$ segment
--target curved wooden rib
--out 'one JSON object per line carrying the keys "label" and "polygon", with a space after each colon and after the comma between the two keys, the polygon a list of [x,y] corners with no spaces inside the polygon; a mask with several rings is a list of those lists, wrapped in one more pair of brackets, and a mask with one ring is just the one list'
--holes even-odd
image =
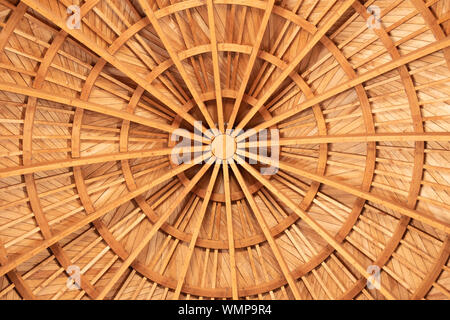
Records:
{"label": "curved wooden rib", "polygon": [[4,48],[17,25],[23,17],[28,7],[25,3],[21,2],[20,2],[14,10],[7,22],[6,27],[3,28],[0,34],[0,50],[2,53],[3,56],[4,54]]}
{"label": "curved wooden rib", "polygon": [[[366,165],[361,185],[361,189],[365,191],[369,191],[374,178],[376,162],[376,141],[367,141]],[[355,90],[360,103],[367,135],[375,134],[375,127],[374,120],[368,96],[362,84],[355,86]],[[357,77],[357,74],[343,54],[333,42],[327,37],[323,37],[322,42],[334,56],[346,73],[350,80]],[[348,221],[353,221],[353,226],[363,211],[364,205],[367,201],[363,198],[358,198],[355,202]],[[351,230],[349,227],[345,226],[341,228],[341,229],[336,240],[342,242],[347,237]]]}
{"label": "curved wooden rib", "polygon": [[[13,9],[14,10],[7,22],[6,26],[2,30],[0,34],[0,55],[2,62],[7,61],[7,57],[5,57],[4,48],[17,25],[23,17],[25,13],[28,8],[24,3],[19,3],[18,6]],[[35,300],[36,298],[22,278],[15,269],[7,273],[7,275],[14,284],[22,298],[26,299]],[[8,261],[7,254],[5,249],[2,243],[0,243],[0,264],[5,265]]]}
{"label": "curved wooden rib", "polygon": [[[38,194],[33,174],[24,174],[25,179],[26,189],[29,196],[29,201],[37,222],[45,240],[51,238],[53,234],[42,207]],[[31,165],[32,161],[32,137],[34,121],[36,111],[37,99],[33,97],[28,100],[24,123],[23,156],[23,162],[25,166]],[[60,31],[57,35],[47,51],[40,65],[33,83],[33,88],[37,89],[41,89],[48,71],[50,65],[68,35],[64,31]],[[58,261],[65,270],[72,265],[71,260],[58,243],[54,243],[50,248]],[[99,292],[86,280],[85,276],[80,274],[81,287],[91,298],[95,298]],[[88,13],[90,8],[85,8],[90,4],[85,4],[82,8],[82,16]],[[96,1],[90,1],[95,5]],[[71,275],[66,271],[69,276]]]}
{"label": "curved wooden rib", "polygon": [[[427,25],[432,32],[436,39],[442,40],[446,37],[444,32],[431,11],[425,3],[421,0],[409,0],[421,14]],[[444,48],[443,50],[447,65],[450,71],[450,48]]]}
{"label": "curved wooden rib", "polygon": [[434,282],[438,279],[439,276],[442,271],[443,267],[447,262],[449,257],[450,251],[450,238],[448,234],[443,244],[440,252],[438,258],[432,268],[427,275],[427,276],[411,297],[412,300],[419,300],[425,297],[426,295],[432,287]]}
{"label": "curved wooden rib", "polygon": [[[24,300],[25,299],[32,300],[36,300],[37,298],[30,289],[28,285],[26,284],[24,280],[18,273],[16,269],[13,269],[7,273],[8,278],[9,278],[14,285],[18,292]],[[4,265],[4,264],[8,263],[8,259],[6,251],[2,243],[0,243],[0,265]]]}

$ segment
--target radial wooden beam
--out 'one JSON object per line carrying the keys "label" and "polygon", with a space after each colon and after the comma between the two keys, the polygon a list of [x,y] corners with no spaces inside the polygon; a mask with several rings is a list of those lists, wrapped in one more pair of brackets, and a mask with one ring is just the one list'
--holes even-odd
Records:
{"label": "radial wooden beam", "polygon": [[15,8],[6,23],[6,26],[1,30],[0,37],[0,52],[4,53],[3,52],[4,48],[8,41],[11,35],[14,31],[15,30],[17,25],[23,17],[25,13],[28,8],[26,4],[24,2],[20,2]]}
{"label": "radial wooden beam", "polygon": [[36,300],[38,299],[33,293],[29,287],[25,282],[22,277],[18,274],[16,270],[15,269],[7,273],[7,275],[10,280],[14,285],[17,291],[21,297],[25,300]]}
{"label": "radial wooden beam", "polygon": [[[207,163],[203,166],[185,187],[181,193],[177,197],[177,198],[171,205],[159,218],[152,226],[145,236],[122,264],[114,275],[102,289],[97,299],[100,300],[105,298],[108,293],[141,252],[147,245],[161,227],[172,214],[198,182],[208,170],[212,164],[213,158],[209,158]],[[210,156],[211,152],[207,155]]]}
{"label": "radial wooden beam", "polygon": [[269,146],[286,146],[293,145],[312,144],[335,143],[356,143],[379,142],[405,142],[428,141],[437,141],[444,142],[450,140],[450,133],[446,132],[414,133],[416,132],[407,132],[403,133],[389,133],[367,134],[358,134],[336,135],[318,136],[296,137],[282,138],[277,141],[267,140],[269,141],[254,141],[245,143],[245,148],[256,147],[262,144]]}
{"label": "radial wooden beam", "polygon": [[[171,155],[174,149],[172,148],[163,148],[159,149],[145,150],[99,155],[89,156],[77,158],[73,158],[61,160],[57,160],[39,163],[21,166],[0,169],[0,178],[8,177],[45,171],[74,167],[82,166],[112,161],[116,161],[159,156]],[[207,149],[207,146],[200,146],[198,147],[188,147],[185,149],[194,152],[203,151]]]}
{"label": "radial wooden beam", "polygon": [[[285,112],[275,116],[271,119],[264,122],[252,128],[257,131],[267,128],[287,119],[300,112],[324,101],[345,91],[353,88],[358,85],[377,77],[398,67],[419,59],[450,46],[450,36],[447,36],[445,39],[435,42],[411,52],[399,58],[384,64],[359,76],[333,88],[328,89],[324,92],[316,95],[316,96],[301,103]],[[247,132],[238,136],[236,140],[241,141],[249,136],[252,133]]]}
{"label": "radial wooden beam", "polygon": [[[234,159],[254,177],[259,181],[271,192],[293,211],[306,223],[325,240],[354,267],[355,267],[357,271],[367,279],[369,279],[371,275],[367,271],[366,267],[362,266],[360,262],[331,235],[318,223],[307,214],[304,210],[299,207],[287,196],[273,185],[269,180],[265,178],[254,168],[245,162],[240,160],[240,159],[237,155]],[[379,290],[386,298],[394,300],[395,298],[386,288],[382,287]]]}
{"label": "radial wooden beam", "polygon": [[259,99],[257,103],[254,105],[237,126],[236,132],[239,132],[239,129],[243,129],[246,125],[263,106],[264,104],[283,82],[295,69],[306,56],[329,30],[341,17],[351,6],[355,0],[345,0],[331,17],[323,25],[320,29],[316,31],[311,39],[307,41],[307,42],[302,49],[275,80]]}
{"label": "radial wooden beam", "polygon": [[278,166],[278,168],[283,170],[323,184],[354,195],[361,198],[381,205],[429,225],[446,233],[450,233],[450,225],[433,217],[428,214],[422,213],[416,210],[413,210],[402,204],[387,200],[387,199],[369,192],[367,192],[338,181],[334,179],[303,170],[290,164],[280,161],[276,163],[270,158],[259,156],[242,150],[238,150],[237,153],[244,157],[256,160],[269,165]]}
{"label": "radial wooden beam", "polygon": [[[46,100],[92,111],[137,123],[160,130],[171,133],[177,128],[160,121],[156,121],[138,116],[130,113],[114,109],[110,107],[76,98],[72,98],[52,92],[52,93],[42,90],[11,83],[0,82],[0,90],[27,96]],[[189,134],[186,137],[194,140],[203,141],[198,135]],[[182,131],[179,135],[185,135]]]}
{"label": "radial wooden beam", "polygon": [[205,160],[210,158],[211,153],[206,153],[193,160],[191,164],[183,164],[170,170],[170,171],[155,179],[143,186],[107,204],[103,207],[74,223],[50,238],[37,243],[33,248],[19,255],[15,258],[10,260],[2,266],[0,268],[0,277],[22,263],[28,260],[72,233],[90,223],[96,220],[120,206],[132,200],[145,192],[175,176],[189,169]]}
{"label": "radial wooden beam", "polygon": [[237,94],[233,108],[228,123],[227,128],[232,130],[241,104],[245,93],[246,88],[259,53],[259,49],[265,33],[272,11],[275,2],[276,1],[272,0],[267,1],[265,11],[257,34],[255,38],[251,53],[244,73],[241,82],[239,90]]}
{"label": "radial wooden beam", "polygon": [[294,279],[283,257],[279,248],[270,232],[269,228],[256,203],[242,175],[239,170],[234,161],[230,161],[229,163],[237,180],[257,220],[270,246],[286,280],[288,283],[295,298],[296,299],[301,299],[300,292]]}
{"label": "radial wooden beam", "polygon": [[[138,1],[147,17],[148,17],[152,25],[172,60],[192,95],[197,105],[209,126],[212,129],[217,128],[212,118],[199,94],[194,86],[181,61],[178,54],[175,50],[166,34],[160,25],[158,19],[149,4],[147,0],[138,0]],[[207,135],[211,138],[210,134]]]}
{"label": "radial wooden beam", "polygon": [[174,300],[178,300],[182,289],[185,279],[191,260],[195,247],[195,245],[199,235],[203,221],[216,180],[220,168],[220,164],[216,163],[212,172],[200,210],[198,214],[197,219],[193,227],[193,231],[192,235],[191,240],[188,247],[188,252],[184,258],[184,262],[181,269],[178,273],[179,276],[177,282],[176,288],[172,298]]}
{"label": "radial wooden beam", "polygon": [[235,247],[233,231],[232,206],[231,199],[230,178],[228,164],[226,159],[222,165],[223,169],[224,188],[225,198],[226,219],[227,223],[228,246],[230,258],[231,283],[232,291],[232,297],[235,301],[239,298],[238,295],[237,272],[236,268]]}

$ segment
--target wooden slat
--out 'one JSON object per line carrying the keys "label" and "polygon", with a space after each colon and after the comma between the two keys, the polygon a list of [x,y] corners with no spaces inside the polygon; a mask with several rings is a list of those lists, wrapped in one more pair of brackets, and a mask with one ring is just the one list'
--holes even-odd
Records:
{"label": "wooden slat", "polygon": [[[48,161],[48,162],[32,164],[24,166],[12,167],[0,169],[0,178],[10,177],[18,175],[27,174],[44,171],[54,170],[88,165],[111,161],[117,161],[129,159],[144,158],[168,155],[172,154],[174,148],[161,148],[163,149],[158,149],[138,151],[132,151],[120,153],[100,155],[88,156],[84,157],[61,160]],[[206,150],[207,147],[192,147],[192,151],[196,150],[201,151]]]}

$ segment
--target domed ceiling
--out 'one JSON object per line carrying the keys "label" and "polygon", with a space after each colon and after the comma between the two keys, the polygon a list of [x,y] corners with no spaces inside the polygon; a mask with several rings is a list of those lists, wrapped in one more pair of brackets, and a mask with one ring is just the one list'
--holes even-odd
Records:
{"label": "domed ceiling", "polygon": [[334,299],[450,299],[450,203],[450,2],[445,0],[277,0],[90,0],[0,1],[0,299]]}

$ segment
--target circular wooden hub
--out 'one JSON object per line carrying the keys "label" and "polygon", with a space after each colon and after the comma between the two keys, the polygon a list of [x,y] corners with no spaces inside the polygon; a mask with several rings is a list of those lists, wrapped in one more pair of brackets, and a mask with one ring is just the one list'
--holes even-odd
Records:
{"label": "circular wooden hub", "polygon": [[235,154],[237,146],[236,139],[229,134],[219,134],[212,139],[211,146],[211,150],[212,154],[220,160],[231,160]]}

